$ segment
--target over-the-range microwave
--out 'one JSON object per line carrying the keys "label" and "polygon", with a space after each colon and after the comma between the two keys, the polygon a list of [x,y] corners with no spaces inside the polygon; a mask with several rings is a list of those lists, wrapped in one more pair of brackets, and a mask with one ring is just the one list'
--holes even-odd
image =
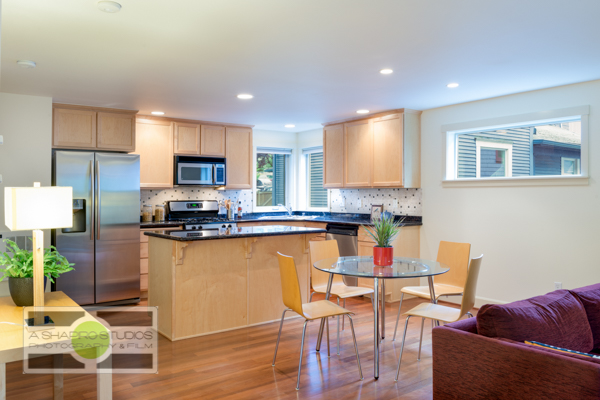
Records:
{"label": "over-the-range microwave", "polygon": [[226,163],[224,158],[192,157],[194,156],[175,156],[174,161],[174,185],[182,186],[182,185],[205,186],[224,186],[226,182],[226,178],[225,167]]}

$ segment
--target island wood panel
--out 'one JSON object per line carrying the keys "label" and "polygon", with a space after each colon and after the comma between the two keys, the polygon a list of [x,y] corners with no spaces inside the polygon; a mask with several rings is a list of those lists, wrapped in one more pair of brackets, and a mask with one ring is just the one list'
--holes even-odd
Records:
{"label": "island wood panel", "polygon": [[253,189],[252,178],[253,158],[252,160],[253,151],[252,128],[232,127],[227,126],[226,131],[226,189]]}
{"label": "island wood panel", "polygon": [[202,125],[200,138],[201,140],[200,155],[204,156],[225,157],[226,153],[225,149],[226,147],[226,142],[225,138],[226,134],[224,126],[220,126]]}
{"label": "island wood panel", "polygon": [[372,151],[373,141],[373,129],[372,120],[363,120],[344,124],[344,157],[345,161],[344,166],[344,187],[351,187],[366,188],[372,186],[373,150]]}
{"label": "island wood panel", "polygon": [[344,177],[343,179],[344,167],[344,128],[343,124],[327,126],[323,129],[323,149],[324,157],[323,188],[339,188],[343,187]]}
{"label": "island wood panel", "polygon": [[174,154],[193,155],[200,155],[200,124],[195,124],[175,122],[174,125]]}
{"label": "island wood panel", "polygon": [[158,319],[158,332],[173,341],[172,334],[173,330],[174,306],[173,298],[175,281],[175,273],[173,255],[175,251],[176,242],[152,237],[150,237],[149,243],[151,243],[151,253],[149,258],[148,289],[148,306],[159,306]]}
{"label": "island wood panel", "polygon": [[[174,332],[176,338],[184,338],[206,333],[226,330],[247,325],[247,268],[245,256],[246,252],[245,239],[236,239],[232,240],[209,240],[189,242],[183,250],[183,261],[181,265],[175,265],[175,309]],[[179,245],[186,242],[178,242]]]}
{"label": "island wood panel", "polygon": [[135,154],[140,154],[140,188],[156,188],[160,189],[173,187],[173,148],[174,144],[172,123],[168,121],[138,119],[136,126],[136,145]]}
{"label": "island wood panel", "polygon": [[373,176],[372,185],[375,187],[399,187],[403,186],[403,136],[402,114],[394,114],[383,117],[377,118],[373,120]]}
{"label": "island wood panel", "polygon": [[303,303],[307,303],[309,295],[309,277],[307,244],[305,235],[292,236],[275,236],[263,238],[251,238],[247,239],[251,244],[251,253],[248,262],[248,293],[250,300],[248,314],[248,323],[253,324],[280,319],[283,311],[286,307],[283,303],[281,280],[277,256],[278,252],[293,257],[296,265]]}
{"label": "island wood panel", "polygon": [[96,117],[96,112],[89,110],[80,110],[53,108],[53,147],[58,148],[96,148],[96,136],[97,132]]}
{"label": "island wood panel", "polygon": [[149,254],[149,243],[140,243],[140,258],[148,258]]}
{"label": "island wood panel", "polygon": [[99,112],[97,112],[97,148],[105,150],[131,151],[135,151],[136,145],[136,130],[135,115],[133,114]]}

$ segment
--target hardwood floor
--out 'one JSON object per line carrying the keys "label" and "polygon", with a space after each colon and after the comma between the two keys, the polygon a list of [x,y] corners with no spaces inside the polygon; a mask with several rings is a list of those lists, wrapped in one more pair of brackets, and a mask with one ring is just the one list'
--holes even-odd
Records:
{"label": "hardwood floor", "polygon": [[[347,299],[347,308],[355,313],[354,320],[364,379],[360,382],[349,327],[341,333],[341,356],[336,355],[336,320],[330,320],[331,358],[327,357],[326,336],[320,352],[315,351],[319,322],[308,323],[300,390],[295,390],[303,319],[298,318],[285,321],[275,368],[271,366],[279,322],[175,342],[159,337],[159,374],[121,374],[113,376],[113,399],[120,399],[382,399],[430,399],[432,378],[431,337],[431,323],[425,323],[421,361],[417,361],[420,322],[417,318],[410,322],[399,382],[394,382],[400,348],[404,317],[400,321],[397,341],[393,343],[392,338],[398,303],[386,304],[386,336],[381,346],[379,381],[373,380],[373,318],[370,300]],[[52,399],[52,375],[24,375],[21,362],[7,364],[7,399]],[[96,397],[96,377],[92,375],[64,375],[64,399],[87,399]],[[420,299],[404,300],[403,312],[425,300]],[[313,301],[321,299],[315,294]]]}

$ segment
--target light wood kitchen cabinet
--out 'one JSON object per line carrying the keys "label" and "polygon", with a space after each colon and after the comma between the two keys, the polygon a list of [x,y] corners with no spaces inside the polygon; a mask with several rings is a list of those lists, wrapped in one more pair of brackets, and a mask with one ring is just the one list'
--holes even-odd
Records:
{"label": "light wood kitchen cabinet", "polygon": [[134,151],[136,138],[135,133],[135,114],[110,113],[104,112],[97,112],[97,148],[103,150]]}
{"label": "light wood kitchen cabinet", "polygon": [[146,189],[157,188],[155,189],[169,188],[173,188],[173,169],[174,165],[173,152],[173,122],[162,120],[156,120],[138,119],[136,126],[136,145],[135,154],[140,154],[140,187]]}
{"label": "light wood kitchen cabinet", "polygon": [[96,112],[89,110],[78,110],[54,108],[53,113],[53,147],[68,148],[96,148]]}
{"label": "light wood kitchen cabinet", "polygon": [[198,124],[175,122],[174,127],[174,154],[191,155],[200,155],[200,143],[201,125]]}
{"label": "light wood kitchen cabinet", "polygon": [[200,144],[200,155],[204,156],[219,157],[226,157],[226,130],[224,126],[201,125]]}
{"label": "light wood kitchen cabinet", "polygon": [[252,129],[243,127],[226,127],[226,189],[252,189],[252,172],[253,162],[252,157],[253,153],[252,136]]}
{"label": "light wood kitchen cabinet", "polygon": [[53,138],[52,144],[53,148],[98,150],[104,150],[128,152],[135,150],[135,110],[128,110],[108,109],[75,105],[53,104]]}
{"label": "light wood kitchen cabinet", "polygon": [[323,131],[323,145],[324,161],[323,165],[324,169],[323,180],[323,188],[336,188],[343,187],[344,155],[344,125],[342,124],[326,126]]}
{"label": "light wood kitchen cabinet", "polygon": [[362,120],[344,124],[344,173],[344,187],[349,188],[356,187],[363,188],[372,186],[373,146],[373,120]]}
{"label": "light wood kitchen cabinet", "polygon": [[149,255],[149,236],[144,235],[144,232],[151,231],[161,231],[182,230],[181,226],[177,227],[171,227],[159,229],[158,228],[150,229],[144,229],[140,230],[140,282],[141,298],[148,298],[148,267],[149,263],[148,259]]}
{"label": "light wood kitchen cabinet", "polygon": [[403,135],[402,114],[393,114],[386,116],[373,119],[373,179],[372,183],[373,187],[403,187]]}
{"label": "light wood kitchen cabinet", "polygon": [[[359,188],[420,187],[420,111],[400,109],[380,113],[370,116],[324,124],[323,136],[324,158],[324,188]],[[343,155],[338,150],[343,148]],[[339,136],[343,131],[343,139]]]}

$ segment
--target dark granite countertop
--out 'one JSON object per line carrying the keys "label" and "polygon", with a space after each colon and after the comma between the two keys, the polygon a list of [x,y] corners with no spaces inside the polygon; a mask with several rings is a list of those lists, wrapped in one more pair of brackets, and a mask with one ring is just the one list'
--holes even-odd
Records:
{"label": "dark granite countertop", "polygon": [[171,227],[179,227],[183,225],[182,223],[178,222],[164,221],[166,222],[141,222],[140,225],[140,229],[164,228]]}
{"label": "dark granite countertop", "polygon": [[[238,222],[284,222],[296,221],[317,222],[357,226],[360,225],[372,225],[369,214],[333,213],[323,212],[294,212],[291,218],[285,213],[253,213],[245,214],[243,218],[235,220]],[[422,216],[394,216],[396,221],[404,219],[403,226],[418,226],[422,225]]]}
{"label": "dark granite countertop", "polygon": [[144,233],[144,235],[166,239],[181,241],[212,240],[215,239],[226,239],[270,236],[293,235],[309,234],[326,232],[326,229],[316,228],[310,228],[273,225],[273,226],[239,227],[237,229],[223,230],[187,231],[149,231]]}

